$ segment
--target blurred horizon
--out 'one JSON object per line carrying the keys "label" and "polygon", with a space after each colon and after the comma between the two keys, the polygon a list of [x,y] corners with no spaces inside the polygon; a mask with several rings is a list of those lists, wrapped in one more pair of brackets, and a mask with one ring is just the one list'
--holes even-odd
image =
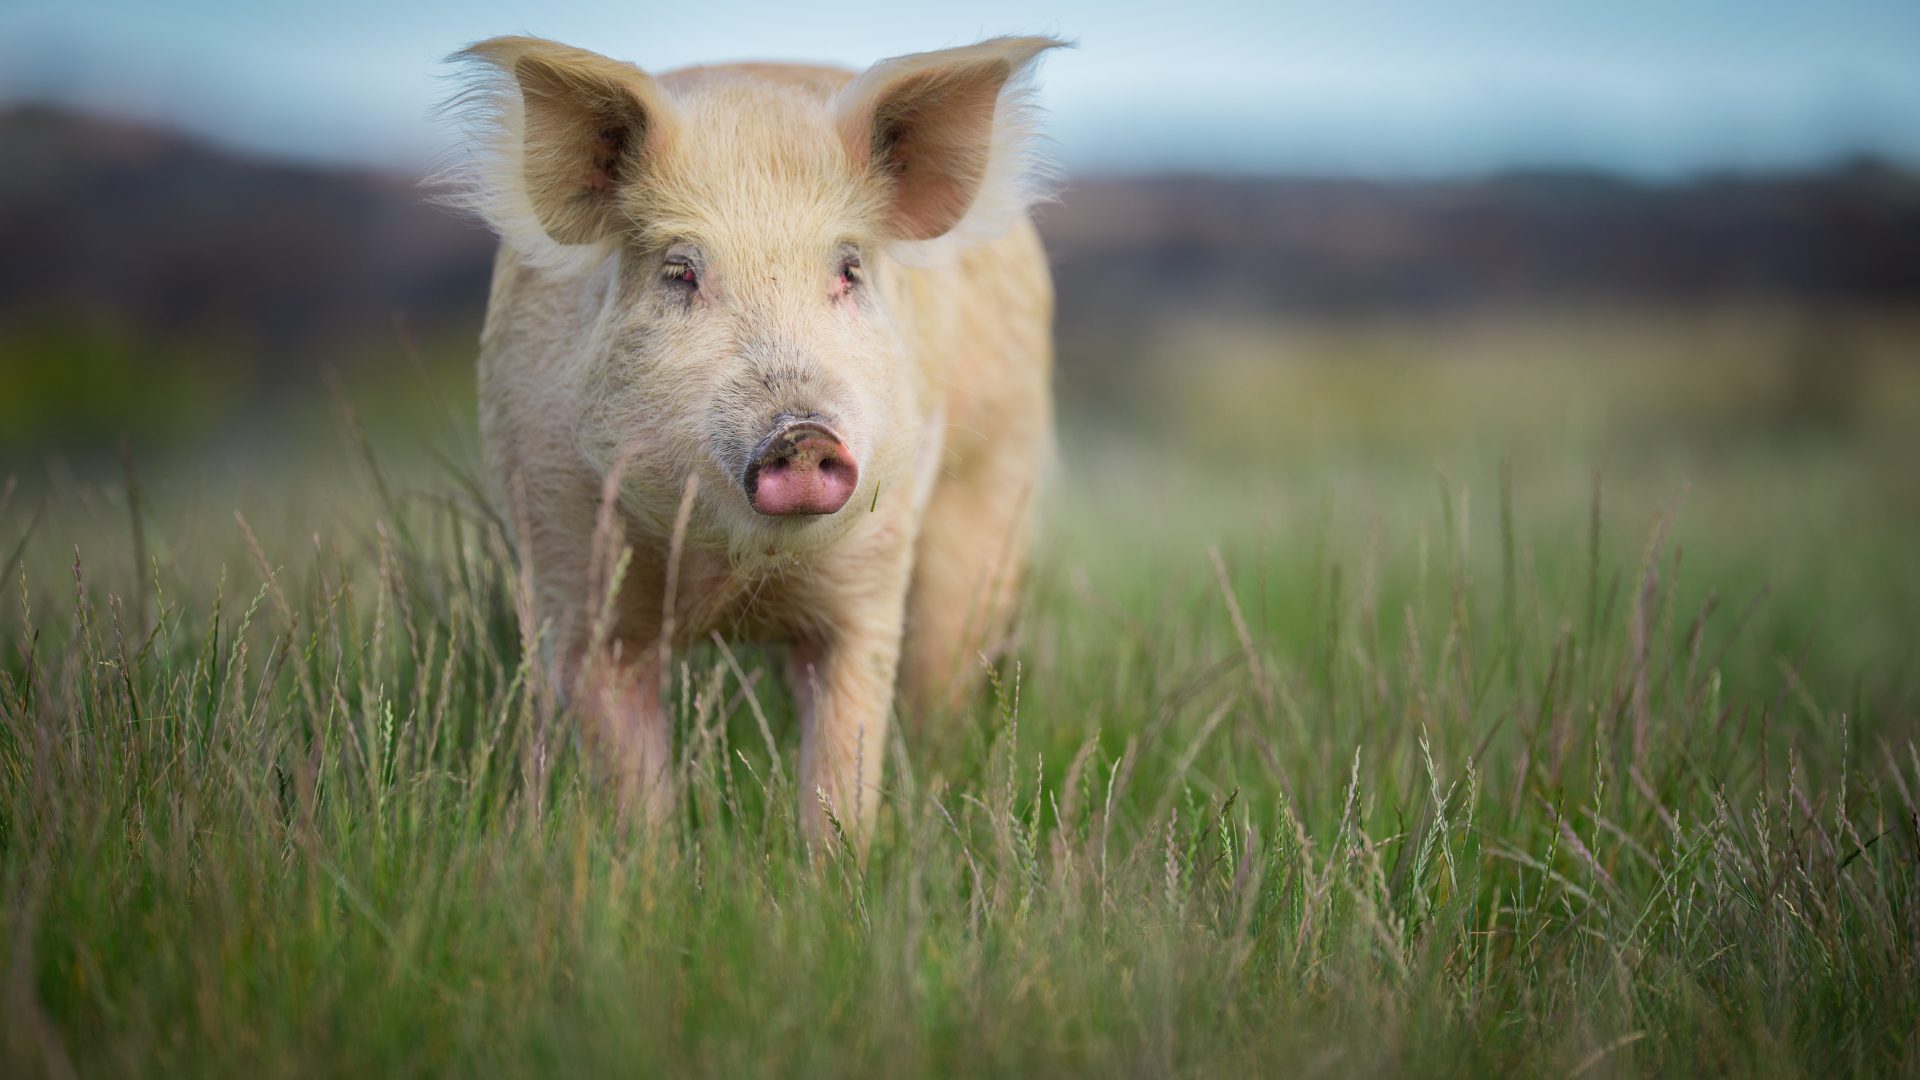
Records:
{"label": "blurred horizon", "polygon": [[1704,174],[1817,170],[1856,157],[1920,164],[1919,5],[1853,0],[1812,7],[1772,1],[1671,6],[1636,1],[1593,8],[1516,2],[1312,6],[1232,3],[1189,6],[1174,20],[1141,6],[1064,3],[1038,9],[994,0],[959,11],[866,3],[836,5],[832,18],[762,1],[733,6],[725,20],[691,7],[637,11],[598,1],[547,3],[534,12],[490,0],[474,4],[269,6],[193,0],[158,8],[116,0],[17,0],[0,13],[0,107],[42,102],[172,128],[248,155],[315,164],[419,172],[447,147],[430,113],[449,88],[441,58],[470,41],[505,33],[536,33],[660,70],[696,63],[755,58],[824,61],[858,68],[883,57],[1017,32],[1057,33],[1080,46],[1050,58],[1040,78],[1048,132],[1066,170],[1087,175],[1184,172],[1433,179],[1533,170],[1597,171],[1645,180],[1679,180]]}

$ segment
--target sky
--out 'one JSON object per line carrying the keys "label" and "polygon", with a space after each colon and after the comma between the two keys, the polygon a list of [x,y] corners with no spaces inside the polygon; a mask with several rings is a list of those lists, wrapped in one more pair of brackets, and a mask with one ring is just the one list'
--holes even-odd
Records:
{"label": "sky", "polygon": [[166,123],[248,151],[295,159],[419,170],[444,148],[446,136],[431,120],[432,105],[450,91],[440,58],[471,41],[514,32],[550,37],[657,70],[727,59],[797,59],[861,67],[875,59],[1015,32],[1049,32],[1078,44],[1047,59],[1040,83],[1056,154],[1071,173],[1177,171],[1449,177],[1520,168],[1593,168],[1650,178],[1677,178],[1702,172],[1813,167],[1862,153],[1920,164],[1920,0],[1408,0],[1380,2],[978,2],[933,4],[562,0],[290,3],[283,0],[0,0],[0,101],[49,100]]}

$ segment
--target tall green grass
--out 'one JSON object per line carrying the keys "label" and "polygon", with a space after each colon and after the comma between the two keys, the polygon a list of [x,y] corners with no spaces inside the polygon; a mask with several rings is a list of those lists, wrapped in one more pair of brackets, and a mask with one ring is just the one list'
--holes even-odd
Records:
{"label": "tall green grass", "polygon": [[[1767,537],[1686,523],[1688,496],[1616,507],[1598,478],[1568,486],[1521,463],[1291,495],[1256,476],[1216,477],[1175,516],[1128,495],[1200,483],[1188,469],[1062,486],[1015,647],[960,716],[938,725],[902,718],[870,856],[804,846],[794,825],[792,712],[761,654],[709,645],[676,658],[670,693],[686,799],[671,829],[640,833],[619,821],[538,661],[540,641],[506,534],[459,482],[316,473],[235,513],[205,494],[168,503],[129,479],[0,504],[9,611],[0,634],[0,1058],[8,1074],[526,1072],[1342,1074],[1912,1073],[1920,1069],[1920,818],[1911,646],[1878,635],[1914,624],[1911,537],[1806,519],[1801,544],[1829,560],[1741,559]],[[1873,630],[1859,655],[1827,646],[1855,625]],[[1850,568],[1870,567],[1880,588],[1829,587]]]}

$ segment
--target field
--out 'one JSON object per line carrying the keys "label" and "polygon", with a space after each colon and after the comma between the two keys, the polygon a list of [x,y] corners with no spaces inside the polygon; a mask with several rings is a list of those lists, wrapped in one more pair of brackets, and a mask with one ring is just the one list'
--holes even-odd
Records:
{"label": "field", "polygon": [[1170,327],[1146,349],[1183,361],[1103,367],[1067,344],[1067,431],[1019,638],[960,717],[902,717],[871,854],[804,849],[793,828],[791,711],[757,651],[705,645],[679,658],[672,695],[688,799],[673,830],[651,836],[621,826],[543,678],[509,542],[474,492],[464,384],[411,420],[384,387],[350,379],[317,447],[261,446],[236,464],[132,456],[124,470],[31,463],[0,491],[0,883],[0,1066],[8,1075],[389,1073],[878,1074],[1907,1074],[1920,1071],[1920,474],[1919,327],[1888,316],[1805,329],[1748,311],[1667,316],[1587,312],[1380,325]]}

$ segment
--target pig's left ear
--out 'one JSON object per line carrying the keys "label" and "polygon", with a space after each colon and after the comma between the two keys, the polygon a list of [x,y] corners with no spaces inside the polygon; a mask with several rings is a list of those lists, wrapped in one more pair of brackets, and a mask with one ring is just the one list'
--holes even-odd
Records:
{"label": "pig's left ear", "polygon": [[877,174],[888,187],[888,224],[898,255],[927,262],[937,251],[968,247],[1001,235],[1044,196],[1051,171],[1036,153],[1031,81],[1040,54],[1066,43],[1046,37],[1004,37],[965,47],[899,57],[878,63],[840,90],[833,102],[839,133],[861,169]]}

